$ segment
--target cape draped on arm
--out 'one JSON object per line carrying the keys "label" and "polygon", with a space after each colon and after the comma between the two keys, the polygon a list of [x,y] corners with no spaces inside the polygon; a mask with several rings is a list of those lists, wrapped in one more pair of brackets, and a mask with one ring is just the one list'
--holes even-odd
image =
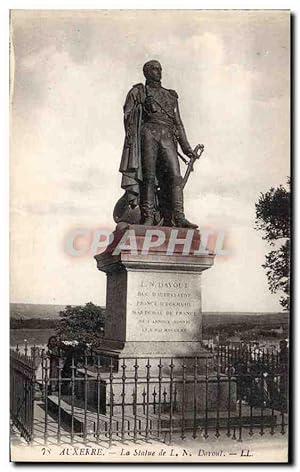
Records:
{"label": "cape draped on arm", "polygon": [[133,207],[139,203],[140,184],[143,180],[141,160],[141,132],[143,105],[145,98],[145,88],[143,84],[136,84],[128,93],[124,106],[124,125],[126,134],[123,149],[120,167],[119,170],[122,174],[121,187],[125,190],[128,201]]}

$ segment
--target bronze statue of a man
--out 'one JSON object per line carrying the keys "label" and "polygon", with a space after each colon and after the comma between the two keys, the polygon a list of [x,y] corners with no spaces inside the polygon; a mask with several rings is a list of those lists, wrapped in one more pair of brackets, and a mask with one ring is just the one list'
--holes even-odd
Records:
{"label": "bronze statue of a man", "polygon": [[191,223],[185,218],[183,200],[183,180],[181,176],[177,150],[178,141],[184,154],[191,158],[194,152],[188,141],[180,115],[178,105],[178,94],[174,91],[161,86],[162,68],[159,62],[154,59],[144,64],[143,71],[147,83],[134,85],[127,96],[124,108],[124,122],[126,134],[120,168],[122,175],[122,187],[125,191],[125,195],[116,206],[114,214],[115,222],[123,221],[152,225],[159,224],[165,226],[172,226],[188,228],[197,228],[195,224]]}

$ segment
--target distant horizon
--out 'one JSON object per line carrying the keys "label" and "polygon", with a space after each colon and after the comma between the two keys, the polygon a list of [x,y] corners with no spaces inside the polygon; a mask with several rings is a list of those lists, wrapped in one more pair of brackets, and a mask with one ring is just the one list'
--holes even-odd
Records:
{"label": "distant horizon", "polygon": [[[283,313],[281,314],[288,313],[290,312],[288,311],[262,311],[264,310],[256,311],[258,310],[252,311],[244,311],[230,310],[220,311],[203,310],[202,313],[211,313],[215,314],[222,313],[229,313],[234,314],[232,313],[241,314],[271,314],[278,313],[276,314]],[[22,302],[18,302],[10,301],[10,305],[14,304],[17,305],[31,305],[38,306],[36,305],[47,306],[80,306],[84,304],[61,303],[44,303]],[[106,309],[106,305],[97,305],[102,308]],[[88,303],[92,301],[89,301],[85,303]]]}

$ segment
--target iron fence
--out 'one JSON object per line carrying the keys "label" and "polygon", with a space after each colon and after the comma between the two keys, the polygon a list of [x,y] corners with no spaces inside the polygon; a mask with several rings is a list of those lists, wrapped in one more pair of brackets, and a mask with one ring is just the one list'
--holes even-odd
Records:
{"label": "iron fence", "polygon": [[36,367],[34,359],[27,356],[27,354],[21,354],[20,352],[11,350],[10,359],[11,372],[10,379],[10,406],[11,418],[13,422],[17,427],[22,435],[27,441],[31,441],[33,436],[34,408],[34,395]]}
{"label": "iron fence", "polygon": [[285,344],[280,348],[275,349],[261,348],[254,345],[243,343],[236,345],[232,345],[228,344],[224,345],[220,344],[213,346],[207,346],[207,349],[217,357],[222,369],[225,370],[229,364],[236,367],[239,365],[249,366],[254,364],[263,366],[269,370],[278,369],[280,366],[288,364],[288,349],[285,341],[280,341]]}
{"label": "iron fence", "polygon": [[286,433],[288,413],[288,383],[287,370],[271,356],[246,357],[236,356],[235,360],[228,351],[194,357],[177,358],[125,358],[109,357],[91,352],[77,352],[73,350],[51,352],[43,350],[33,349],[30,355],[11,351],[11,416],[14,423],[28,442],[49,443],[99,442],[106,441],[110,444],[116,440],[156,440],[169,442],[178,437],[184,439],[187,435],[205,439],[213,436],[217,438],[224,434],[233,439],[242,440],[245,435]]}
{"label": "iron fence", "polygon": [[237,346],[225,345],[219,345],[209,349],[215,356],[222,372],[226,372],[229,366],[234,369],[235,375],[243,380],[239,385],[239,395],[250,404],[259,404],[262,399],[262,395],[256,390],[252,389],[253,384],[252,379],[255,378],[263,377],[266,385],[264,392],[264,401],[270,405],[275,405],[279,404],[283,409],[287,409],[289,352],[286,341],[281,341],[281,349],[262,349],[256,346],[243,344]]}

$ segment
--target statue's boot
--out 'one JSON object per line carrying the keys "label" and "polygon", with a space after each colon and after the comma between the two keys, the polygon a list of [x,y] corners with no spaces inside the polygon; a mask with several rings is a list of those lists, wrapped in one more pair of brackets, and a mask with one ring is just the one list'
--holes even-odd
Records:
{"label": "statue's boot", "polygon": [[171,217],[165,216],[164,215],[163,226],[168,227],[173,227],[174,225]]}
{"label": "statue's boot", "polygon": [[154,208],[155,190],[155,186],[154,179],[144,179],[141,190],[141,212],[142,216],[141,223],[146,226],[153,226],[154,222]]}
{"label": "statue's boot", "polygon": [[186,228],[190,228],[195,229],[199,226],[190,222],[186,219],[184,214],[183,199],[183,195],[182,184],[175,184],[172,189],[172,195],[174,214],[174,218],[175,226],[177,227]]}
{"label": "statue's boot", "polygon": [[170,192],[170,187],[166,188],[166,185],[162,185],[159,191],[160,214],[163,219],[163,223],[162,225],[166,227],[173,227],[174,225],[173,221],[172,220],[173,216],[172,209],[172,202]]}
{"label": "statue's boot", "polygon": [[163,212],[163,226],[168,227],[173,227],[174,225],[172,219],[171,202],[170,205],[170,209],[166,209],[166,207]]}

